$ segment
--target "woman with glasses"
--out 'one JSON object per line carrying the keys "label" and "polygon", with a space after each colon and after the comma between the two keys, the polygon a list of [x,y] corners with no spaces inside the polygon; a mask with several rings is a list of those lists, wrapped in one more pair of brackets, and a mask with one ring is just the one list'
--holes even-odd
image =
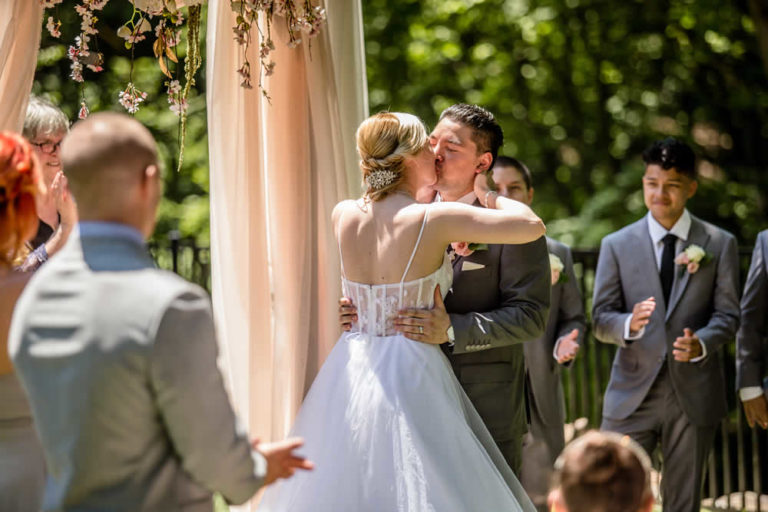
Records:
{"label": "woman with glasses", "polygon": [[77,214],[75,204],[67,192],[66,179],[62,171],[60,156],[60,145],[69,128],[69,122],[65,114],[48,100],[35,96],[31,96],[28,106],[23,129],[23,135],[29,142],[40,164],[43,184],[49,193],[42,197],[38,197],[36,206],[40,222],[36,235],[30,243],[32,251],[21,266],[21,270],[30,271],[36,269],[63,246],[77,221]]}

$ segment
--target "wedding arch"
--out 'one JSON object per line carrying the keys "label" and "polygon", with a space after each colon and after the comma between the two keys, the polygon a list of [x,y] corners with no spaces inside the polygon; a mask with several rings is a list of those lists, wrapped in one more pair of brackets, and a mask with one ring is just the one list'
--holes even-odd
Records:
{"label": "wedding arch", "polygon": [[[0,128],[20,131],[35,72],[35,49],[39,49],[41,29],[58,30],[56,18],[44,9],[57,4],[79,6],[84,28],[107,2],[130,2],[148,14],[153,9],[187,9],[207,3],[207,55],[201,57],[206,69],[210,175],[212,269],[212,297],[218,327],[222,362],[235,405],[252,433],[266,440],[284,436],[312,379],[339,333],[336,312],[340,289],[337,251],[330,223],[330,212],[337,201],[360,194],[353,131],[368,112],[360,0],[62,0],[10,0],[0,3]],[[174,43],[175,31],[144,25],[139,16],[123,27],[114,27],[127,42],[155,32],[160,74],[171,55],[166,48]],[[313,15],[284,24],[285,7],[311,7]],[[183,84],[173,84],[170,107],[184,113]],[[72,55],[73,72],[101,65],[97,59]],[[124,106],[129,110],[140,106],[141,92],[126,86]],[[311,47],[296,40],[312,33]],[[249,21],[254,25],[250,35],[244,32]],[[79,39],[76,49],[89,42]]]}

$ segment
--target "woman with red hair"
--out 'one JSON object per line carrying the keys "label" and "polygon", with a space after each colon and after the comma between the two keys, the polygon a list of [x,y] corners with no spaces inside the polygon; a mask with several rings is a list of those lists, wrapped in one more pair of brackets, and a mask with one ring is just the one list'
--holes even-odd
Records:
{"label": "woman with red hair", "polygon": [[35,206],[36,196],[45,193],[37,160],[30,146],[21,136],[7,132],[0,132],[0,405],[0,493],[0,510],[7,512],[41,510],[45,471],[42,451],[33,426],[31,412],[23,391],[15,375],[8,355],[7,340],[12,313],[17,299],[28,281],[30,274],[14,271],[14,267],[22,262],[28,251],[27,243],[34,237],[38,227],[38,219]]}

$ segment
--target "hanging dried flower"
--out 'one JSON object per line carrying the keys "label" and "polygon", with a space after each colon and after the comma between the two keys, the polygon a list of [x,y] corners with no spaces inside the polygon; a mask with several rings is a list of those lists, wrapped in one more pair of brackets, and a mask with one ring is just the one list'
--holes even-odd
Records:
{"label": "hanging dried flower", "polygon": [[84,100],[82,101],[81,102],[81,107],[78,114],[78,118],[82,120],[86,118],[89,114],[89,110]]}
{"label": "hanging dried flower", "polygon": [[134,114],[139,110],[139,105],[147,98],[147,93],[139,91],[133,84],[129,82],[125,90],[118,93],[119,102],[129,113]]}
{"label": "hanging dried flower", "polygon": [[[300,46],[304,40],[303,33],[310,39],[316,36],[326,19],[326,12],[324,8],[317,6],[313,6],[311,0],[230,0],[231,9],[236,13],[235,24],[233,28],[235,39],[241,47],[243,64],[237,71],[243,78],[241,86],[247,88],[252,88],[250,64],[246,55],[251,42],[251,30],[255,24],[261,36],[259,56],[260,60],[260,67],[258,84],[267,99],[270,99],[263,85],[262,78],[274,74],[275,62],[269,59],[269,54],[275,47],[271,35],[271,25],[275,15],[284,18],[288,29],[289,39],[287,46],[292,49]],[[258,18],[260,12],[264,15],[266,30],[258,29]]]}

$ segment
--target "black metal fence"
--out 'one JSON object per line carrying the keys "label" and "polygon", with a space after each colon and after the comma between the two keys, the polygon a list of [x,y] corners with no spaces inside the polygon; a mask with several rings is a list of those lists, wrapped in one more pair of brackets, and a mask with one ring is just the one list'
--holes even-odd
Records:
{"label": "black metal fence", "polygon": [[198,245],[194,240],[180,238],[178,232],[172,230],[168,235],[166,240],[160,240],[149,244],[149,249],[158,266],[163,269],[170,270],[180,275],[186,279],[201,286],[210,293],[211,289],[211,258],[210,247]]}
{"label": "black metal fence", "polygon": [[[768,512],[768,508],[760,506],[760,496],[768,490],[768,437],[765,430],[748,428],[735,388],[735,347],[732,342],[725,350],[725,355],[730,411],[719,428],[709,462],[704,495],[712,499],[719,498],[715,503],[717,509],[742,510],[747,502],[753,502],[747,509]],[[612,361],[617,347],[597,342],[588,325],[584,344],[574,364],[563,373],[567,419],[568,423],[581,423],[590,428],[596,428],[600,425],[603,395],[609,379]],[[167,241],[153,244],[150,249],[160,267],[173,271],[210,291],[211,265],[210,248],[198,245],[189,240],[181,240],[176,233],[171,233]],[[596,249],[573,250],[576,276],[580,283],[588,318],[591,314],[592,296],[598,253]],[[742,286],[749,264],[752,249],[743,248],[739,250],[742,273]]]}

